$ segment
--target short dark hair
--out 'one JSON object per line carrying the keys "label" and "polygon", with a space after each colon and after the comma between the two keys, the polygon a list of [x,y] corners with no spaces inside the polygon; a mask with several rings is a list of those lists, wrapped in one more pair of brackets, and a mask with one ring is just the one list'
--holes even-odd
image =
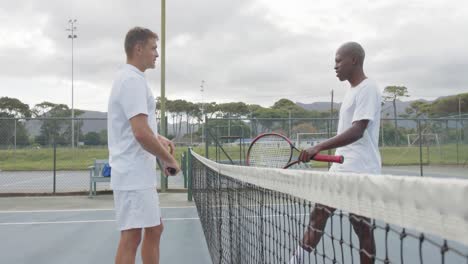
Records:
{"label": "short dark hair", "polygon": [[131,29],[130,29],[126,35],[125,42],[124,47],[125,45],[125,52],[129,58],[132,54],[133,48],[138,44],[142,43],[146,43],[148,39],[154,38],[154,39],[158,40],[158,35],[152,31],[146,28],[139,27],[135,27]]}
{"label": "short dark hair", "polygon": [[341,45],[340,49],[346,53],[347,55],[354,56],[357,58],[358,62],[362,67],[364,62],[365,56],[365,52],[363,48],[359,43],[355,42],[347,42],[342,45]]}

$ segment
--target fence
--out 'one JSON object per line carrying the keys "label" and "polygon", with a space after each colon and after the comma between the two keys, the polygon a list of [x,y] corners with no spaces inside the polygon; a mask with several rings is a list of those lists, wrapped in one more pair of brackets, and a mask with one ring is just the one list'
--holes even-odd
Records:
{"label": "fence", "polygon": [[[107,132],[107,120],[103,118],[74,118],[74,133],[71,133],[71,118],[44,118],[22,119],[0,118],[0,195],[17,194],[31,194],[80,193],[87,193],[89,188],[89,174],[88,167],[92,165],[95,159],[108,159]],[[158,178],[158,185],[162,190],[184,188],[184,180],[182,176],[168,178],[168,184],[165,177]],[[102,191],[110,189],[108,183],[98,183],[97,190]],[[74,145],[72,145],[72,134],[75,136]]]}
{"label": "fence", "polygon": [[[454,168],[455,167],[462,168],[468,166],[468,118],[451,118],[449,119],[396,119],[381,119],[380,126],[379,145],[383,166],[387,168],[389,173],[393,173],[398,166],[413,170],[412,174],[424,175],[424,168],[443,170],[442,166]],[[305,148],[334,136],[337,130],[338,120],[325,118],[301,118],[295,119],[284,118],[272,119],[208,119],[206,124],[205,135],[206,140],[205,155],[211,159],[221,162],[242,164],[245,160],[248,144],[256,135],[266,132],[278,132],[287,136],[300,148]],[[462,177],[463,171],[459,168],[457,175]],[[448,172],[447,177],[451,176]]]}
{"label": "fence", "polygon": [[[93,163],[94,159],[108,159],[107,136],[107,120],[103,118],[75,118],[74,133],[71,132],[71,118],[44,118],[22,119],[0,118],[0,194],[46,193],[44,194],[79,192],[87,192],[89,187],[89,176],[87,168]],[[379,143],[383,164],[387,168],[395,168],[388,173],[396,172],[396,168],[405,168],[404,175],[408,174],[406,168],[412,168],[415,175],[428,175],[437,174],[451,176],[450,169],[458,168],[456,175],[463,174],[468,166],[468,118],[452,118],[450,119],[398,119],[395,126],[395,119],[382,119],[379,139]],[[338,119],[304,119],[294,118],[262,119],[210,119],[202,126],[197,126],[198,130],[191,130],[192,135],[187,134],[185,138],[194,139],[189,141],[198,153],[205,152],[209,158],[217,161],[243,164],[250,140],[262,132],[275,131],[285,134],[301,147],[305,147],[334,136],[338,123]],[[165,177],[159,178],[159,185],[163,190],[184,188],[184,177],[168,177],[169,183],[164,182]],[[106,183],[99,183],[98,190],[108,190],[110,186]],[[177,158],[181,157],[184,147],[178,146]],[[72,134],[75,138],[73,147],[71,138]],[[199,146],[199,140],[203,140],[203,145]],[[201,131],[205,134],[202,138]]]}

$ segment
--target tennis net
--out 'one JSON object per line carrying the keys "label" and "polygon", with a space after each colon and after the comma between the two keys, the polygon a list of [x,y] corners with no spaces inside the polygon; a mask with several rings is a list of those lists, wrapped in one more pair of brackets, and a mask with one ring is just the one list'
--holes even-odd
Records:
{"label": "tennis net", "polygon": [[[457,179],[443,179],[380,175],[345,174],[302,170],[289,170],[248,167],[218,164],[191,151],[190,160],[191,188],[208,247],[213,263],[464,263],[468,263],[468,181]],[[324,226],[322,231],[320,223]]]}

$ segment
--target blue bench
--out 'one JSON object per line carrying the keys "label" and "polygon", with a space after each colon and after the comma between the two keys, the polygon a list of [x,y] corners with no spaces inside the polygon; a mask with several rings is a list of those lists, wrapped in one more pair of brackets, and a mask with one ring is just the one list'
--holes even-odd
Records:
{"label": "blue bench", "polygon": [[96,159],[93,165],[88,167],[90,176],[89,195],[90,198],[95,196],[96,194],[96,183],[99,182],[110,182],[110,177],[106,177],[102,175],[103,168],[106,163],[108,163],[108,160],[100,159]]}

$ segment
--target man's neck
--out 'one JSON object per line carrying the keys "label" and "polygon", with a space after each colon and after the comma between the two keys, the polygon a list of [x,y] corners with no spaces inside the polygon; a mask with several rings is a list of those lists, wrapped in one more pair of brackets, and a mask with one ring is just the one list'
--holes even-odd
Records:
{"label": "man's neck", "polygon": [[363,71],[362,70],[357,72],[348,80],[352,88],[356,87],[357,86],[363,81],[367,78]]}
{"label": "man's neck", "polygon": [[128,58],[126,63],[131,65],[137,68],[142,72],[145,72],[146,68],[142,65],[138,63],[135,60],[129,59]]}

